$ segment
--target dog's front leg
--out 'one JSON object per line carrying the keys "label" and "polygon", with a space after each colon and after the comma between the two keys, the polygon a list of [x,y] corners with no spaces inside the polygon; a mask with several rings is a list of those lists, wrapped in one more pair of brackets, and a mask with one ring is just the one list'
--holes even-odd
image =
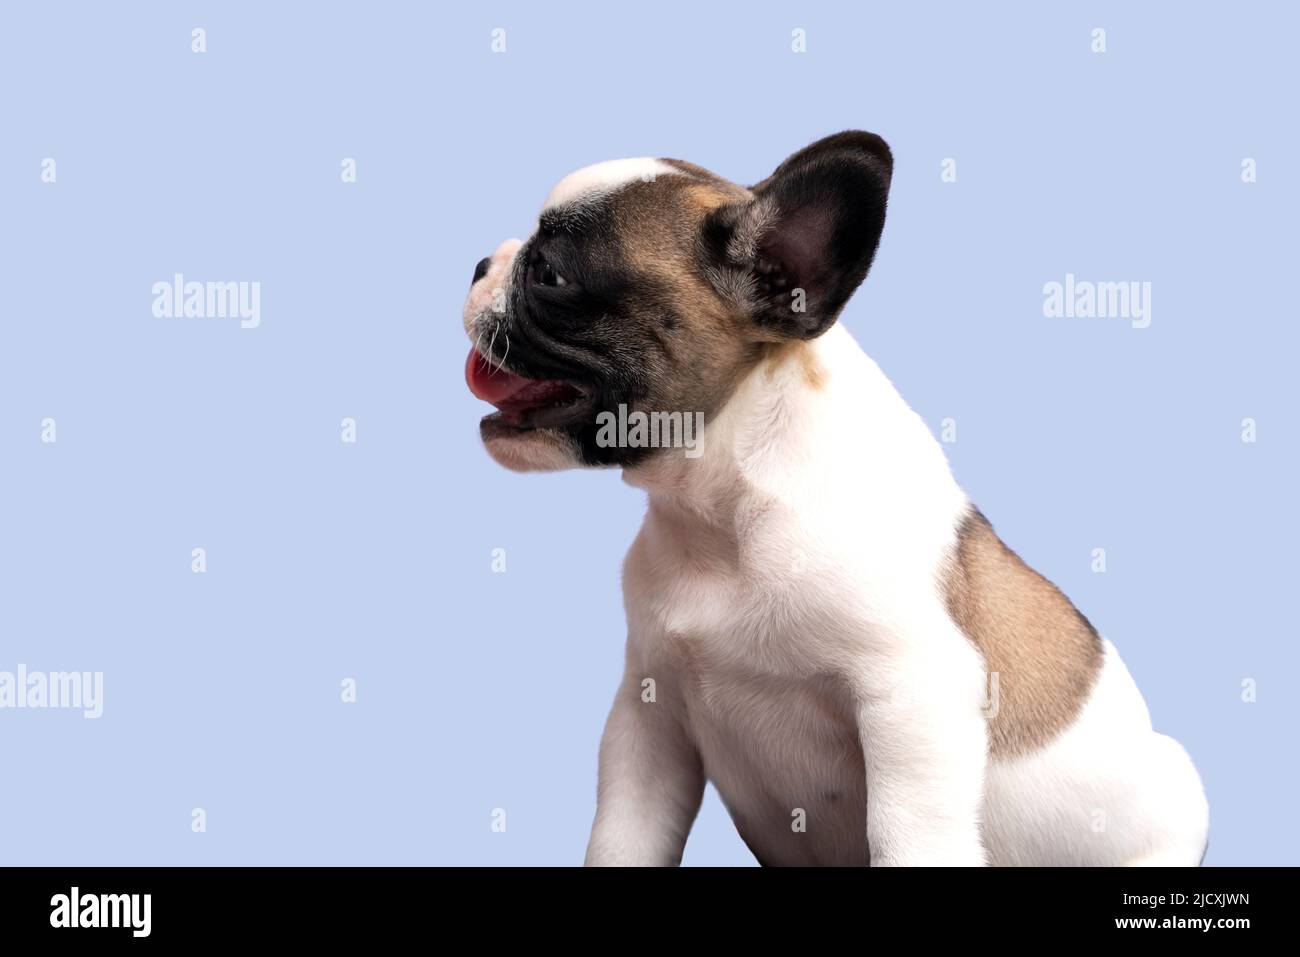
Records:
{"label": "dog's front leg", "polygon": [[642,677],[629,670],[621,685],[607,721],[600,748],[597,809],[585,862],[587,866],[676,866],[680,863],[686,839],[703,797],[704,777],[698,753],[686,734],[672,697],[656,686],[654,695],[646,693]]}
{"label": "dog's front leg", "polygon": [[980,676],[966,667],[951,669],[936,665],[932,650],[901,665],[896,659],[890,668],[859,684],[858,721],[867,779],[867,836],[872,866],[979,866],[987,863],[979,832],[987,745],[987,731]]}

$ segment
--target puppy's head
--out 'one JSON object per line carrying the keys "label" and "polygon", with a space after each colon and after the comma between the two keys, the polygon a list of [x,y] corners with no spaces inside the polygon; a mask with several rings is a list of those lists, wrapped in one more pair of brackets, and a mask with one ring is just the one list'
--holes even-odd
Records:
{"label": "puppy's head", "polygon": [[517,470],[554,469],[580,465],[634,465],[657,449],[608,443],[600,437],[601,413],[715,413],[773,342],[813,339],[828,328],[868,271],[881,233],[893,163],[889,147],[875,134],[844,131],[791,155],[763,182],[746,189],[681,160],[619,159],[572,173],[552,190],[528,241],[509,240],[476,266],[463,320],[473,344],[465,369],[470,391],[498,408],[481,422],[482,439],[497,462]]}

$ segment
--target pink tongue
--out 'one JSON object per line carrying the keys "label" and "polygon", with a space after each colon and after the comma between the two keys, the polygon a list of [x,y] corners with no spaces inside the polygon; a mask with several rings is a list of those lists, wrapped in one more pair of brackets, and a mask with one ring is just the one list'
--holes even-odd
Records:
{"label": "pink tongue", "polygon": [[509,399],[530,385],[532,381],[515,375],[503,369],[490,365],[476,349],[471,349],[467,360],[465,372],[467,385],[472,393],[481,400],[496,404]]}

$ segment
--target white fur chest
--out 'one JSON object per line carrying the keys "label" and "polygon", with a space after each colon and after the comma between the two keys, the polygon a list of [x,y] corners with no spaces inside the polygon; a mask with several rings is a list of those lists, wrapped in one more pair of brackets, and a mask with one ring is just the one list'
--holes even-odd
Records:
{"label": "white fur chest", "polygon": [[663,694],[657,705],[675,710],[742,836],[761,861],[861,864],[867,860],[864,824],[866,797],[861,749],[851,702],[825,641],[830,595],[820,594],[804,567],[809,561],[799,548],[791,549],[783,562],[761,574],[740,572],[750,561],[729,568],[691,551],[649,547],[656,530],[649,528],[628,558],[629,656]]}

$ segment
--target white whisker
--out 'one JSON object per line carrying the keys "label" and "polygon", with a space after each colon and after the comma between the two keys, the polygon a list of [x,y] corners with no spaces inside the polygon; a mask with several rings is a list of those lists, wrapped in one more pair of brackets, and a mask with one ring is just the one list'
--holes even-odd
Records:
{"label": "white whisker", "polygon": [[[493,355],[493,350],[496,336],[499,329],[499,321],[498,323],[494,323],[492,336],[490,340],[486,356],[488,362],[491,363]],[[490,375],[494,375],[499,369],[499,363],[498,366]]]}

